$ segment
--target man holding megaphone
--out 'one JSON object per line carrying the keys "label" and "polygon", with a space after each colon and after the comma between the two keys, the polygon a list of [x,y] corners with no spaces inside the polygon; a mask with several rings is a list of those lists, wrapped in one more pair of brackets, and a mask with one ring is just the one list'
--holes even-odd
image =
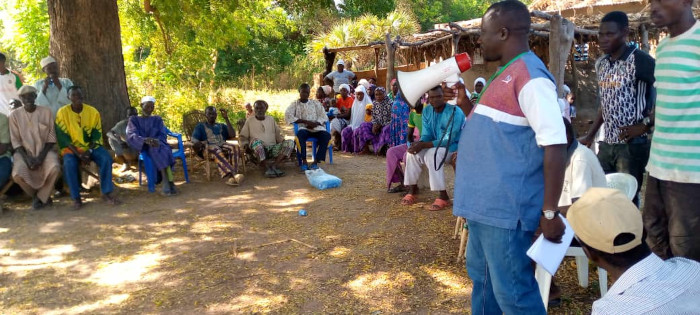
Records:
{"label": "man holding megaphone", "polygon": [[527,252],[537,227],[541,227],[544,237],[559,244],[565,227],[556,210],[563,183],[566,155],[567,138],[557,99],[555,80],[544,64],[529,48],[530,15],[527,7],[522,2],[509,0],[492,4],[483,17],[479,42],[486,61],[499,63],[500,68],[490,79],[481,93],[462,131],[459,143],[455,181],[454,215],[468,219],[469,231],[466,262],[468,274],[473,283],[471,304],[472,314],[546,314]]}

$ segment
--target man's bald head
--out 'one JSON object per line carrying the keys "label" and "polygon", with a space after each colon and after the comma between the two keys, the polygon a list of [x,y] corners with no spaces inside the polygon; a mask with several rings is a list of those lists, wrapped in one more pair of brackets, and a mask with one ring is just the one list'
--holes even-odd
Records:
{"label": "man's bald head", "polygon": [[519,1],[515,0],[507,0],[492,4],[485,13],[484,18],[490,20],[501,27],[507,28],[512,33],[528,33],[531,25],[531,18],[530,13],[526,5]]}
{"label": "man's bald head", "polygon": [[507,0],[495,3],[489,7],[482,19],[481,31],[481,35],[478,41],[480,45],[485,61],[499,61],[502,65],[509,60],[502,60],[507,57],[512,58],[518,54],[513,55],[512,52],[520,52],[529,50],[528,44],[531,21],[529,10],[521,1]]}

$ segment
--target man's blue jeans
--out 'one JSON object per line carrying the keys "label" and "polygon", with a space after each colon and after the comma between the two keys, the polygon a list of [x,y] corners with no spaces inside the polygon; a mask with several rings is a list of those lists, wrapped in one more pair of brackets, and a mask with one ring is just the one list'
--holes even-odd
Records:
{"label": "man's blue jeans", "polygon": [[[104,195],[110,194],[114,189],[112,181],[112,167],[113,159],[107,150],[102,147],[95,148],[90,156],[91,160],[95,162],[99,168],[99,176],[101,192]],[[71,198],[77,201],[80,197],[81,184],[79,175],[81,160],[73,154],[64,154],[63,158],[64,176],[70,190]]]}
{"label": "man's blue jeans", "polygon": [[526,253],[531,244],[534,232],[523,231],[519,223],[516,230],[503,229],[472,221],[468,221],[469,235],[466,253],[466,265],[468,274],[473,283],[471,306],[471,314],[546,314],[530,260]]}
{"label": "man's blue jeans", "polygon": [[11,175],[12,169],[12,163],[9,157],[0,157],[0,190],[6,184],[9,179]]}

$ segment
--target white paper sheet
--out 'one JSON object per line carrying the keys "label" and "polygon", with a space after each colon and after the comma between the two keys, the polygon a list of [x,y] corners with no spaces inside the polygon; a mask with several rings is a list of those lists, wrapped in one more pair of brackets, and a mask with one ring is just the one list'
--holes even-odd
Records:
{"label": "white paper sheet", "polygon": [[562,261],[570,245],[574,235],[574,233],[567,220],[560,214],[560,216],[565,225],[565,232],[562,238],[562,242],[558,244],[546,240],[542,234],[538,238],[528,250],[527,255],[546,270],[550,275],[554,275]]}

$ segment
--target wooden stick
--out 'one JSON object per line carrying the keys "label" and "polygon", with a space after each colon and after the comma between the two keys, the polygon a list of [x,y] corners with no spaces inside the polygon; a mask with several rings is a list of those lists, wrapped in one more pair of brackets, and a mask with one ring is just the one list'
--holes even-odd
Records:
{"label": "wooden stick", "polygon": [[273,245],[289,242],[294,242],[305,246],[315,250],[318,249],[317,247],[310,245],[295,239],[284,239],[286,240],[282,240],[263,244],[254,246],[242,247],[239,249],[242,251],[253,249],[260,248],[268,246]]}

